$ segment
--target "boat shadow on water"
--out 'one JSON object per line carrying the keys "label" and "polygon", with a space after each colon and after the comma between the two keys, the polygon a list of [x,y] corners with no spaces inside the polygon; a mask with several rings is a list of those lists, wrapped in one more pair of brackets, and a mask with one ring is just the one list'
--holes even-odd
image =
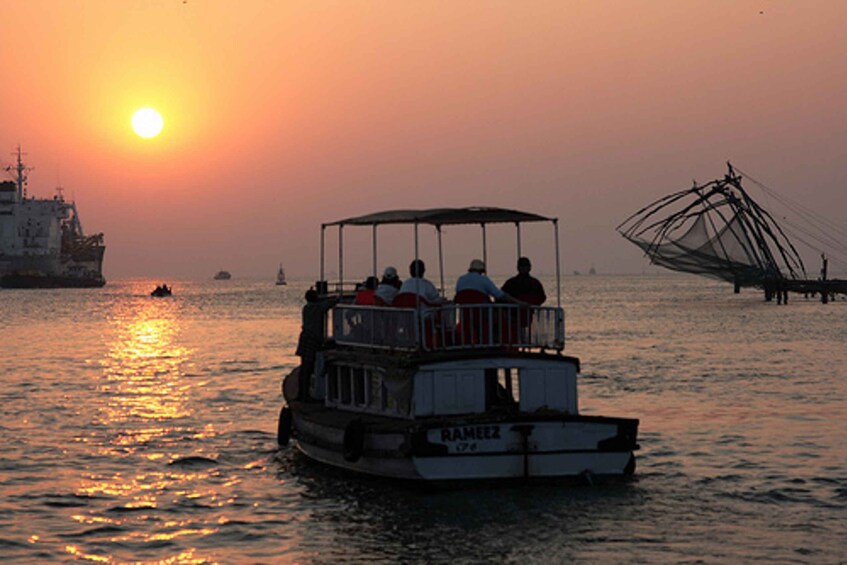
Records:
{"label": "boat shadow on water", "polygon": [[[567,479],[542,480],[472,481],[450,482],[449,486],[419,481],[387,480],[315,462],[292,447],[283,447],[274,455],[278,479],[295,483],[301,490],[301,496],[314,502],[310,507],[310,530],[316,537],[325,528],[331,529],[335,547],[343,547],[347,557],[353,555],[424,562],[444,562],[453,558],[478,562],[522,557],[544,559],[544,552],[551,549],[543,540],[561,539],[563,533],[589,541],[600,531],[613,531],[618,520],[637,521],[647,498],[635,479],[606,481],[602,488]],[[529,525],[533,529],[531,545],[515,545]],[[304,539],[303,552],[321,545],[318,540]],[[558,546],[553,553],[562,554],[563,548]],[[331,559],[323,546],[321,554]]]}

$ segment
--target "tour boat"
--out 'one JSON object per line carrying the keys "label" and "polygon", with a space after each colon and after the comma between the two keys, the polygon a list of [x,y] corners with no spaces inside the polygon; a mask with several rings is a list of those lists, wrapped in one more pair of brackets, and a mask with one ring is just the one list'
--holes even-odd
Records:
{"label": "tour boat", "polygon": [[220,270],[214,275],[213,279],[216,280],[230,280],[232,276],[230,272],[224,270]]}
{"label": "tour boat", "polygon": [[[628,476],[634,474],[638,419],[579,414],[577,388],[580,361],[565,354],[564,312],[561,306],[558,219],[513,210],[476,208],[385,211],[321,225],[321,275],[315,289],[324,300],[331,300],[324,343],[315,357],[314,372],[302,381],[299,366],[286,376],[282,385],[285,402],[278,421],[278,441],[283,447],[291,441],[309,458],[340,468],[376,476],[434,482],[498,479],[572,478],[586,479]],[[555,306],[506,304],[460,299],[430,305],[418,298],[394,301],[394,306],[353,305],[352,285],[344,279],[343,236],[346,228],[365,227],[373,232],[373,275],[378,272],[377,242],[378,228],[390,224],[411,225],[414,244],[410,257],[419,257],[419,229],[433,228],[437,237],[441,294],[445,296],[442,250],[442,226],[470,225],[482,228],[482,258],[487,260],[486,229],[490,224],[507,224],[516,228],[518,257],[521,253],[521,226],[534,221],[552,224],[556,271]],[[337,229],[339,281],[331,283],[325,279],[325,230]],[[299,394],[300,382],[308,382],[308,394]]]}

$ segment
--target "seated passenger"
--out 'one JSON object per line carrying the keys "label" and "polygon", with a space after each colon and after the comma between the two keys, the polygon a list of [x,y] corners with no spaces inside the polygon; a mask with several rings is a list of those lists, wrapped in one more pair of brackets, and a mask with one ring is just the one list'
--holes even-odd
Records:
{"label": "seated passenger", "polygon": [[[418,300],[425,305],[435,305],[445,302],[443,298],[439,295],[435,286],[428,280],[424,278],[425,268],[424,261],[417,259],[410,263],[409,269],[410,273],[410,278],[403,282],[399,290],[398,297],[401,295],[407,295],[400,298],[404,307],[415,306],[407,303],[413,296],[416,303]],[[395,296],[394,306],[399,305]]]}
{"label": "seated passenger", "polygon": [[369,276],[357,293],[354,302],[355,305],[375,305],[375,290],[377,287],[378,279],[373,276]]}
{"label": "seated passenger", "polygon": [[[468,303],[472,300],[463,300],[460,295],[471,296],[477,296],[480,298],[472,301],[479,303],[489,301],[489,297],[502,301],[521,304],[521,302],[499,288],[485,275],[486,269],[485,264],[482,260],[474,259],[470,264],[467,273],[458,278],[456,285],[456,301]],[[473,291],[479,294],[472,294],[471,291]]]}
{"label": "seated passenger", "polygon": [[502,286],[502,290],[511,296],[515,297],[531,305],[542,305],[546,300],[546,294],[540,281],[530,275],[531,267],[531,261],[526,257],[519,257],[517,264],[518,274],[510,279]]}
{"label": "seated passenger", "polygon": [[375,304],[378,306],[390,306],[398,293],[402,283],[399,278],[396,269],[392,266],[388,266],[385,270],[381,281],[375,291]]}

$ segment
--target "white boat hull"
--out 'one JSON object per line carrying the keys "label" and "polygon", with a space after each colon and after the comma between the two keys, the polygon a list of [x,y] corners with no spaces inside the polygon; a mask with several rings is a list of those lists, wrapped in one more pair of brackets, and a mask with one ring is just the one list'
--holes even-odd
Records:
{"label": "white boat hull", "polygon": [[[295,446],[303,453],[316,461],[357,472],[392,478],[431,481],[455,481],[464,480],[627,476],[634,472],[634,420],[577,416],[540,420],[469,421],[464,424],[406,422],[405,431],[362,431],[358,452],[351,456],[349,445],[350,423],[342,427],[336,417],[331,424],[321,423],[319,414],[305,415],[294,409]],[[376,422],[363,427],[385,428],[387,424]]]}

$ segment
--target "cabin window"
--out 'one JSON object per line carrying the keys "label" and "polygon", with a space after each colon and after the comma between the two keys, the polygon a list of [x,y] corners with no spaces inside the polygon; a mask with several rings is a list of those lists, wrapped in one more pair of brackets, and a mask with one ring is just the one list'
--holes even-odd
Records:
{"label": "cabin window", "polygon": [[340,377],[340,397],[339,402],[342,404],[347,405],[351,404],[352,396],[351,367],[339,367]]}
{"label": "cabin window", "polygon": [[368,371],[369,385],[369,389],[370,395],[368,401],[368,405],[371,410],[378,411],[382,411],[385,409],[383,399],[385,398],[384,387],[380,374],[375,371]]}
{"label": "cabin window", "polygon": [[485,369],[486,406],[489,408],[506,407],[511,407],[515,406],[519,399],[519,374],[518,369],[514,368]]}
{"label": "cabin window", "polygon": [[353,386],[353,398],[356,406],[367,406],[365,370],[362,368],[352,368]]}
{"label": "cabin window", "polygon": [[330,401],[337,402],[338,399],[339,383],[341,368],[339,367],[334,367],[332,371],[327,371],[327,396]]}
{"label": "cabin window", "polygon": [[375,413],[386,413],[402,415],[408,414],[409,408],[409,400],[398,400],[396,396],[389,391],[383,379],[383,373],[374,369],[344,366],[333,366],[326,374],[326,401],[328,405],[346,406],[359,411]]}
{"label": "cabin window", "polygon": [[503,387],[513,401],[519,402],[520,398],[520,370],[516,368],[509,368],[507,369],[498,369],[498,381]]}

